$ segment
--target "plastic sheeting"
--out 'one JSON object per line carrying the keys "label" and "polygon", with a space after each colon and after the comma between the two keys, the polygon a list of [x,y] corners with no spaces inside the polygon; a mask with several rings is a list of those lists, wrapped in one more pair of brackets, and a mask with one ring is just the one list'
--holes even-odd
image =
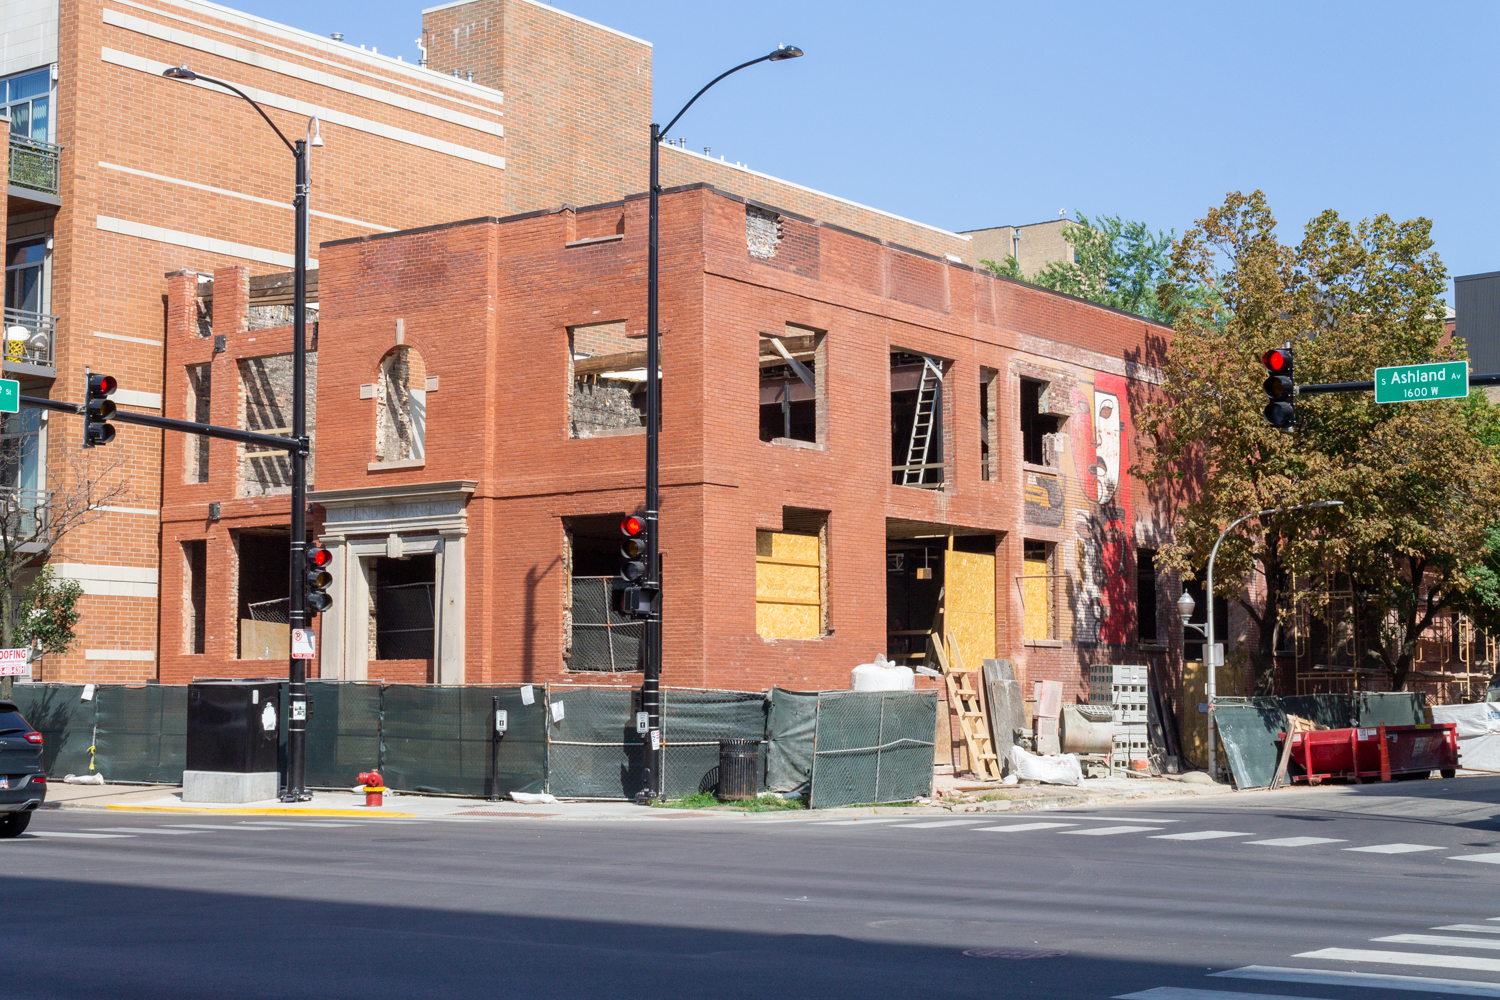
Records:
{"label": "plastic sheeting", "polygon": [[152,685],[142,687],[104,686],[96,688],[97,718],[95,767],[109,782],[180,783],[185,765],[186,743],[187,692],[185,685]]}
{"label": "plastic sheeting", "polygon": [[537,792],[544,790],[547,770],[546,704],[538,687],[532,705],[523,705],[520,689],[476,686],[390,685],[381,690],[381,773],[389,789],[472,796],[485,796],[490,772],[494,723],[492,698],[499,697],[499,707],[507,712],[508,728],[499,745],[498,793],[504,795],[512,791]]}
{"label": "plastic sheeting", "polygon": [[82,700],[83,685],[47,684],[16,684],[13,689],[13,699],[22,715],[44,738],[42,763],[43,769],[49,776],[59,778],[69,774],[86,775],[89,770],[96,718],[96,699]]}
{"label": "plastic sheeting", "polygon": [[[549,725],[548,791],[561,798],[631,798],[642,786],[642,737],[635,732],[635,691],[623,688],[558,688],[548,694],[552,704],[563,704],[563,717]],[[539,701],[544,693],[540,687],[535,690]]]}
{"label": "plastic sheeting", "polygon": [[[1324,694],[1285,696],[1269,700],[1278,701],[1285,714],[1298,716],[1331,729],[1346,728],[1359,723],[1354,697],[1348,694]],[[1259,703],[1269,699],[1254,699]]]}
{"label": "plastic sheeting", "polygon": [[1278,734],[1286,730],[1286,714],[1280,703],[1295,700],[1264,697],[1247,699],[1217,699],[1214,710],[1215,724],[1236,787],[1242,790],[1268,787],[1274,776],[1279,757]]}
{"label": "plastic sheeting", "polygon": [[811,780],[817,720],[818,693],[814,692],[798,692],[773,687],[769,696],[765,779],[766,789],[777,792],[809,792]]}
{"label": "plastic sheeting", "polygon": [[1011,773],[1016,775],[1018,780],[1031,780],[1049,784],[1068,785],[1080,785],[1084,779],[1078,757],[1072,754],[1044,755],[1033,755],[1020,746],[1012,745],[1008,751],[1007,758]]}
{"label": "plastic sheeting", "polygon": [[812,806],[817,808],[910,800],[931,793],[937,696],[935,692],[870,693],[837,691],[819,693],[810,784]]}

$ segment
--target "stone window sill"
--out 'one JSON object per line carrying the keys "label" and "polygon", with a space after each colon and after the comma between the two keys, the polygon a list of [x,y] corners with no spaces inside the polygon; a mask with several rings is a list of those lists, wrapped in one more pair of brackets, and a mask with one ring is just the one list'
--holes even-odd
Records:
{"label": "stone window sill", "polygon": [[406,469],[421,468],[425,467],[425,459],[410,459],[381,462],[372,462],[367,464],[367,471],[384,471]]}
{"label": "stone window sill", "polygon": [[1023,462],[1023,471],[1028,472],[1033,472],[1055,476],[1060,474],[1060,467],[1056,466],[1040,465]]}
{"label": "stone window sill", "polygon": [[1061,640],[1049,639],[1026,639],[1023,644],[1030,647],[1051,648],[1061,648],[1064,644]]}
{"label": "stone window sill", "polygon": [[825,443],[807,441],[798,439],[780,437],[764,443],[774,446],[796,449],[826,451]]}
{"label": "stone window sill", "polygon": [[1138,647],[1143,651],[1150,652],[1167,652],[1170,648],[1168,644],[1164,642],[1141,642]]}

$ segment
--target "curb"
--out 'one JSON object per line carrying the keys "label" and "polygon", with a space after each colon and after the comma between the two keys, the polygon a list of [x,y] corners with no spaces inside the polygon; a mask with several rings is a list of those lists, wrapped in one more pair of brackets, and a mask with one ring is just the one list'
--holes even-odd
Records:
{"label": "curb", "polygon": [[[416,814],[397,812],[375,813],[352,809],[334,809],[267,807],[241,809],[233,808],[199,808],[183,806],[157,806],[118,804],[105,804],[102,809],[117,811],[212,815],[267,815],[333,817],[384,818],[422,818]],[[62,808],[87,809],[97,809],[102,807],[77,805]]]}

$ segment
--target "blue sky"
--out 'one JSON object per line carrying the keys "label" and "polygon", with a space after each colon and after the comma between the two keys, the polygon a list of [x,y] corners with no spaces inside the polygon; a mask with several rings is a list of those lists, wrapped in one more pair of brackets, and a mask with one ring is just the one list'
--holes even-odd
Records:
{"label": "blue sky", "polygon": [[[635,0],[566,0],[555,6],[653,42],[657,113],[666,118],[718,72],[784,42],[805,48],[804,59],[754,67],[722,83],[694,107],[674,133],[753,168],[929,223],[957,230],[1056,218],[1059,211],[1122,215],[1180,233],[1229,190],[1264,189],[1289,241],[1315,213],[1330,207],[1349,219],[1380,213],[1433,219],[1437,247],[1452,275],[1500,269],[1497,184],[1486,180],[1497,157],[1491,46],[1500,29],[1500,3],[1306,3],[946,3]],[[232,6],[315,32],[343,31],[347,40],[415,60],[421,3],[401,0],[231,0]]]}

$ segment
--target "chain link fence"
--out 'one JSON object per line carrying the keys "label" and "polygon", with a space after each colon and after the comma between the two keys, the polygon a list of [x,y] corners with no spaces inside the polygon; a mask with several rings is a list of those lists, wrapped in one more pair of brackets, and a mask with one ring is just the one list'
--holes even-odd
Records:
{"label": "chain link fence", "polygon": [[568,658],[568,670],[579,672],[628,672],[640,669],[640,647],[645,623],[621,616],[613,607],[611,577],[572,577],[571,642]]}
{"label": "chain link fence", "polygon": [[841,691],[819,693],[816,697],[812,761],[810,774],[811,804],[814,808],[906,801],[931,793],[932,783],[937,697],[935,692],[868,693]]}

